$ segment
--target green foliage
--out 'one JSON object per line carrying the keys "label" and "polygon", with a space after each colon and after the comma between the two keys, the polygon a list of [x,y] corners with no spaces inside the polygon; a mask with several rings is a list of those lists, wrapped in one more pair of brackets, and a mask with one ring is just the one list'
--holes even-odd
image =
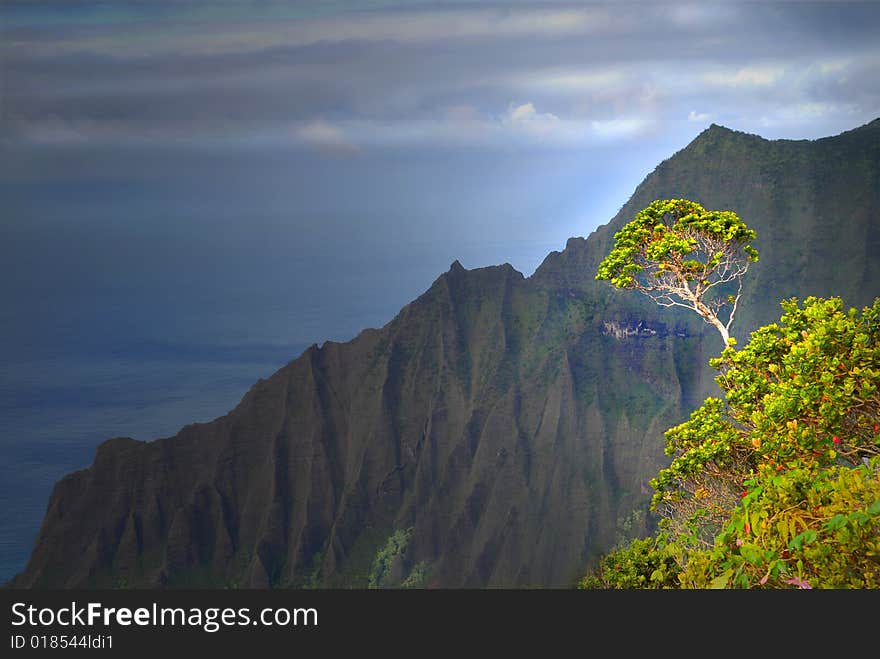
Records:
{"label": "green foliage", "polygon": [[423,561],[416,564],[412,569],[409,575],[401,583],[401,588],[408,589],[419,589],[424,588],[427,580],[428,572],[428,564]]}
{"label": "green foliage", "polygon": [[800,466],[828,466],[841,459],[855,465],[866,457],[880,454],[877,420],[880,415],[880,346],[880,299],[861,313],[854,309],[844,312],[840,298],[820,299],[809,297],[801,308],[795,299],[781,303],[785,312],[778,324],[771,324],[754,332],[748,345],[740,351],[730,347],[709,363],[722,373],[715,379],[726,395],[726,402],[711,397],[684,423],[666,431],[666,453],[675,456],[669,468],[662,470],[652,484],[656,492],[652,502],[655,507],[687,497],[693,498],[701,486],[720,478],[726,481],[731,494],[740,491],[750,475],[762,470],[780,471]]}
{"label": "green foliage", "polygon": [[375,555],[367,587],[372,589],[385,587],[389,585],[393,567],[396,560],[400,560],[409,542],[413,528],[395,530],[389,537],[386,543]]}
{"label": "green foliage", "polygon": [[764,474],[749,483],[751,490],[741,505],[733,510],[729,524],[718,536],[713,549],[691,552],[679,578],[683,588],[729,587],[748,588],[880,588],[880,458],[853,468],[836,465],[828,468],[798,467],[776,475]]}
{"label": "green foliage", "polygon": [[733,211],[708,211],[697,203],[684,199],[656,200],[637,214],[636,218],[615,234],[615,246],[598,268],[597,280],[608,280],[618,288],[636,288],[638,277],[647,267],[646,261],[657,262],[660,270],[676,267],[689,282],[702,278],[722,261],[725,252],[720,248],[707,252],[697,237],[701,236],[716,241],[718,245],[734,243],[739,246],[748,259],[758,260],[758,253],[749,243],[757,236]]}
{"label": "green foliage", "polygon": [[[676,548],[679,587],[880,588],[880,316],[880,298],[864,310],[844,309],[842,300],[810,298],[801,307],[795,299],[784,301],[781,321],[754,331],[748,345],[738,352],[731,346],[709,364],[721,372],[716,379],[726,399],[710,398],[684,423],[666,431],[666,452],[674,458],[651,483],[655,491],[651,506],[664,517],[661,528],[664,540],[638,546],[639,564],[651,565],[669,557],[669,545]],[[605,584],[633,582],[632,548],[627,555],[606,557],[602,569]],[[621,572],[609,577],[608,570]]]}
{"label": "green foliage", "polygon": [[880,409],[880,347],[880,299],[860,313],[855,309],[844,310],[840,298],[826,299],[808,298],[801,309],[795,299],[781,303],[785,312],[780,323],[762,328],[753,334],[750,344],[739,353],[729,349],[710,364],[723,371],[717,382],[727,393],[730,419],[744,429],[756,451],[756,459],[765,462],[775,458],[777,462],[817,462],[825,466],[840,458],[852,463],[879,452],[876,422]]}
{"label": "green foliage", "polygon": [[637,538],[639,530],[645,527],[647,514],[643,509],[638,509],[617,520],[617,544],[621,546]]}
{"label": "green foliage", "polygon": [[666,542],[664,536],[660,536],[634,540],[618,550],[607,555],[602,558],[596,571],[584,577],[578,584],[579,589],[656,589],[677,587],[677,575],[679,570],[674,551]]}
{"label": "green foliage", "polygon": [[322,583],[322,574],[323,560],[324,556],[322,552],[317,552],[312,556],[311,563],[311,567],[303,579],[302,588],[305,589],[316,589],[321,587]]}
{"label": "green foliage", "polygon": [[[615,235],[615,246],[598,267],[596,280],[609,280],[616,288],[637,290],[649,296],[660,306],[680,306],[693,310],[718,329],[727,346],[729,339],[729,332],[741,293],[741,278],[747,271],[749,263],[758,260],[758,251],[749,243],[756,238],[756,232],[750,228],[732,211],[708,211],[695,202],[684,199],[655,200]],[[729,308],[725,323],[719,315],[722,309]]]}

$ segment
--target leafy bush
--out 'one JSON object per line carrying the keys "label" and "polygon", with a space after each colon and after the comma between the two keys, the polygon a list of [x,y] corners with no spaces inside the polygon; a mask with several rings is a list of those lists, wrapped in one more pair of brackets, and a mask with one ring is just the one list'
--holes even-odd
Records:
{"label": "leafy bush", "polygon": [[582,589],[632,589],[677,587],[678,566],[672,551],[666,543],[664,535],[632,540],[629,544],[602,558],[596,571],[586,576],[579,582],[578,587]]}
{"label": "leafy bush", "polygon": [[645,587],[634,573],[674,557],[678,567],[677,582],[680,587],[719,587],[872,588],[880,586],[880,420],[880,297],[869,308],[844,310],[840,298],[822,299],[809,297],[801,307],[795,299],[784,301],[781,321],[754,332],[748,345],[738,352],[732,345],[709,363],[721,373],[716,379],[726,399],[709,398],[686,422],[666,431],[666,452],[674,459],[651,483],[655,491],[651,507],[663,517],[660,534],[651,542],[639,541],[605,558],[600,569],[601,581],[611,587]]}
{"label": "leafy bush", "polygon": [[880,461],[876,458],[855,468],[836,466],[825,469],[795,468],[777,476],[767,473],[750,482],[752,489],[731,515],[730,523],[718,537],[712,549],[691,553],[683,571],[679,577],[682,587],[723,587],[880,588]]}
{"label": "leafy bush", "polygon": [[392,569],[396,561],[401,560],[410,539],[413,528],[395,530],[389,537],[385,545],[378,550],[374,559],[368,583],[368,589],[380,588],[389,586]]}

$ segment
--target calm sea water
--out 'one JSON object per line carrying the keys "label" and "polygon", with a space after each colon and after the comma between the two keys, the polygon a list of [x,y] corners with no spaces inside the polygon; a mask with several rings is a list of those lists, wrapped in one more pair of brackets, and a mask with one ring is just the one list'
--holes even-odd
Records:
{"label": "calm sea water", "polygon": [[3,286],[0,359],[0,582],[23,569],[40,525],[53,484],[65,474],[90,465],[97,443],[116,435],[148,440],[175,434],[184,424],[213,419],[232,408],[256,379],[270,375],[314,342],[349,340],[365,327],[381,327],[421,292],[458,257],[467,268],[507,260],[532,270],[554,245],[489,243],[469,248],[412,243],[384,245],[362,241],[356,246],[328,240],[299,241],[284,231],[263,233],[265,240],[250,242],[186,241],[182,225],[171,224],[150,236],[128,236],[122,231],[90,239],[88,221],[71,228],[31,226],[14,234],[15,249],[3,254],[9,277]]}
{"label": "calm sea water", "polygon": [[529,276],[549,251],[562,249],[569,235],[586,235],[598,223],[607,221],[659,157],[648,149],[635,155],[580,153],[366,153],[348,160],[272,151],[126,149],[74,144],[63,148],[16,147],[0,142],[0,521],[0,582],[24,568],[54,483],[68,472],[90,465],[97,443],[117,435],[146,440],[173,435],[187,423],[208,421],[229,411],[258,378],[268,376],[314,343],[351,340],[363,328],[383,326],[458,259],[467,269],[508,262]]}

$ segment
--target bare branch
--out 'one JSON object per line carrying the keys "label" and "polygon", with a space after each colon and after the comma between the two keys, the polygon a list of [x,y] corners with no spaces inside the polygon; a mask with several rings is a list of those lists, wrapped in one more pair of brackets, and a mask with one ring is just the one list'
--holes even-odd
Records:
{"label": "bare branch", "polygon": [[729,329],[733,321],[741,295],[742,289],[742,281],[740,278],[738,285],[737,293],[734,297],[734,300],[732,306],[726,326]]}

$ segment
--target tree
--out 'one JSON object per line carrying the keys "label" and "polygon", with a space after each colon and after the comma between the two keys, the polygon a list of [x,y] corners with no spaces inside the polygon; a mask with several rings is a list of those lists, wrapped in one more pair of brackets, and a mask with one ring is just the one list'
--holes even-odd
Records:
{"label": "tree", "polygon": [[[758,260],[758,252],[749,244],[757,235],[733,211],[708,211],[695,202],[683,199],[655,200],[616,234],[614,248],[598,267],[597,280],[609,280],[616,288],[637,290],[649,296],[660,306],[680,306],[696,312],[719,331],[726,347],[730,338],[729,332],[742,291],[742,280],[751,262]],[[725,320],[720,315],[729,307]]]}
{"label": "tree", "polygon": [[863,310],[845,309],[840,298],[808,298],[801,307],[795,298],[782,303],[784,313],[779,322],[758,329],[741,351],[730,347],[709,363],[720,372],[716,379],[726,399],[710,398],[685,422],[666,431],[666,452],[674,458],[651,482],[655,492],[651,508],[662,516],[661,531],[651,543],[644,541],[602,561],[599,574],[583,580],[584,587],[643,587],[880,588],[880,297]]}

